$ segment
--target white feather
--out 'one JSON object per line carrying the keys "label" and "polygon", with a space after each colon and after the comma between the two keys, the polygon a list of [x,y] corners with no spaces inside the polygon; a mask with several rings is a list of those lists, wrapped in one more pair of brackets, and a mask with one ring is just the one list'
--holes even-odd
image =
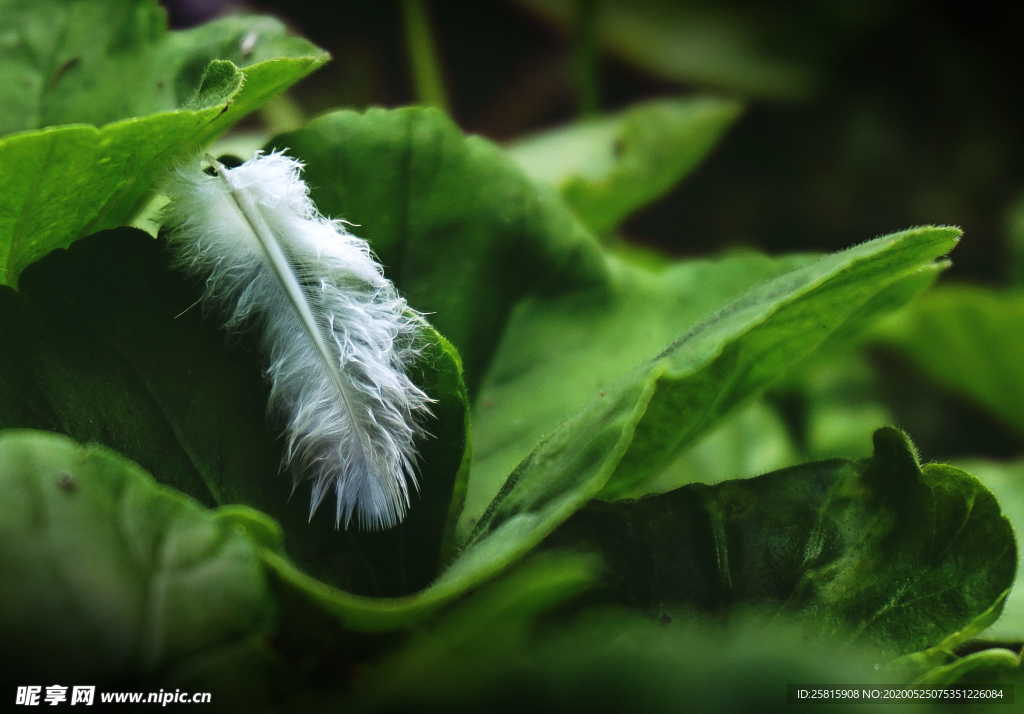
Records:
{"label": "white feather", "polygon": [[347,232],[342,221],[326,219],[317,210],[301,177],[302,163],[281,153],[270,153],[228,170],[213,160],[216,175],[205,174],[196,166],[178,171],[168,188],[170,240],[181,266],[206,280],[203,300],[218,305],[225,313],[229,330],[255,323],[269,361],[270,405],[287,419],[285,465],[292,468],[296,483],[303,478],[312,480],[310,519],[332,487],[336,498],[336,524],[348,526],[353,517],[365,529],[387,528],[402,521],[410,505],[410,490],[417,487],[415,439],[424,433],[418,420],[429,412],[429,398],[405,373],[417,352],[417,335],[423,322],[384,276],[365,241]]}

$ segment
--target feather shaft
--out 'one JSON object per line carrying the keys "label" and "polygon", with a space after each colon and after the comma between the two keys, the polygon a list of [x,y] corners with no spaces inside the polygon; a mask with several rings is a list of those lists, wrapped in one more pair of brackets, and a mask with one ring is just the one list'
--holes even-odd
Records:
{"label": "feather shaft", "polygon": [[[250,196],[236,186],[222,164],[213,157],[207,157],[215,171],[225,184],[241,216],[256,237],[263,251],[268,265],[280,282],[308,337],[315,346],[325,369],[345,403],[346,409],[353,413],[355,409],[344,378],[340,373],[322,335],[307,299],[279,242]],[[361,440],[365,441],[361,432],[356,432]]]}

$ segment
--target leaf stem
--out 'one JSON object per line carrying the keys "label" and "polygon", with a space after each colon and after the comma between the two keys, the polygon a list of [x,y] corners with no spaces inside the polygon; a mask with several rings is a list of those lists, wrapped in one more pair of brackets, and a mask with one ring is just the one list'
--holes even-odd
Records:
{"label": "leaf stem", "polygon": [[407,53],[418,102],[427,105],[435,106],[450,114],[448,103],[441,71],[441,65],[426,9],[423,0],[402,0],[402,11]]}
{"label": "leaf stem", "polygon": [[572,63],[572,75],[577,88],[579,112],[582,117],[592,117],[599,113],[600,106],[596,30],[599,11],[599,0],[576,0],[574,36]]}

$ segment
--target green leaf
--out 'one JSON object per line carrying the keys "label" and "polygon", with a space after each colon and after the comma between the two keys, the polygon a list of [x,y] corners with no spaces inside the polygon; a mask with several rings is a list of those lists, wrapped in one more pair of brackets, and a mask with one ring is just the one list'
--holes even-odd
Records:
{"label": "green leaf", "polygon": [[[654,384],[653,403],[641,407],[643,418],[636,435],[623,435],[632,445],[600,494],[611,500],[643,489],[689,446],[730,411],[839,332],[855,331],[891,305],[876,299],[921,270],[931,271],[934,259],[951,250],[959,231],[947,228],[921,228],[882,238],[808,264],[805,257],[774,261],[758,256],[741,256],[714,261],[691,261],[654,273],[610,259],[614,277],[612,288],[524,301],[515,313],[481,389],[474,411],[475,441],[473,470],[461,530],[465,533],[505,482],[507,476],[545,434],[552,433],[566,417],[597,402],[613,399],[623,381]],[[744,292],[751,284],[768,277],[774,278]],[[784,273],[792,265],[805,266]]]}
{"label": "green leaf", "polygon": [[1024,433],[1024,367],[1019,359],[1024,349],[1024,338],[1019,327],[1024,323],[1024,294],[1016,292],[1001,293],[965,285],[944,285],[922,297],[909,309],[884,322],[874,334],[875,341],[898,352],[934,381],[989,411],[1019,433]]}
{"label": "green leaf", "polygon": [[770,390],[770,400],[784,415],[791,433],[805,460],[835,457],[866,457],[870,453],[862,436],[883,425],[897,421],[882,400],[878,374],[866,358],[863,343],[877,325],[871,316],[895,312],[916,299],[931,286],[948,265],[948,261],[936,261],[894,282],[861,307],[863,317],[846,321],[848,328],[836,331],[810,359],[792,370]]}
{"label": "green leaf", "polygon": [[569,125],[520,140],[509,147],[510,154],[531,178],[559,189],[565,199],[591,229],[598,233],[609,232],[635,210],[661,196],[696,168],[738,116],[741,108],[737,102],[711,98],[652,100],[616,114]]}
{"label": "green leaf", "polygon": [[875,433],[875,457],[861,461],[833,460],[794,467],[756,478],[709,486],[691,485],[668,494],[629,502],[591,504],[566,523],[551,539],[552,546],[591,546],[605,557],[617,598],[634,606],[682,612],[695,609],[725,617],[752,608],[767,615],[783,613],[805,617],[817,636],[874,647],[896,654],[915,652],[942,642],[950,648],[992,622],[1013,580],[1018,559],[1012,530],[995,499],[972,475],[950,466],[930,464],[920,468],[913,446],[901,431],[882,429]]}
{"label": "green leaf", "polygon": [[[994,494],[1015,532],[1019,534],[1024,533],[1024,461],[1008,462],[998,462],[979,459],[960,460],[956,465],[975,475],[982,484]],[[1024,579],[1024,568],[1018,567],[1015,584],[1008,597],[999,619],[983,633],[986,639],[1024,644]]]}
{"label": "green leaf", "polygon": [[0,139],[0,284],[16,285],[23,269],[53,249],[69,246],[79,236],[128,223],[144,206],[169,169],[257,107],[324,63],[328,56],[306,41],[285,35],[283,25],[267,17],[231,17],[184,32],[167,32],[164,11],[152,1],[110,0],[83,2],[5,0],[0,11],[8,22],[7,39],[0,46],[0,133],[16,132]]}
{"label": "green leaf", "polygon": [[51,433],[17,430],[0,432],[0,485],[4,494],[0,514],[0,632],[7,654],[4,677],[20,673],[35,681],[44,675],[48,682],[71,676],[89,682],[174,677],[177,671],[226,652],[262,650],[274,622],[274,608],[266,576],[252,542],[237,529],[170,488],[159,486],[139,466],[100,446],[80,446],[65,437]]}
{"label": "green leaf", "polygon": [[[421,489],[403,526],[383,533],[355,533],[335,530],[332,514],[322,512],[308,524],[308,487],[300,486],[290,499],[291,479],[278,471],[281,460],[280,425],[266,414],[267,386],[263,378],[264,361],[251,334],[229,338],[218,328],[216,315],[203,316],[195,304],[201,288],[170,269],[163,243],[128,228],[80,240],[67,252],[57,252],[25,271],[21,293],[0,288],[0,317],[9,340],[0,354],[0,427],[34,427],[63,432],[80,440],[101,442],[135,459],[163,482],[171,484],[209,505],[244,504],[262,510],[282,524],[285,550],[310,571],[332,583],[363,593],[397,594],[421,588],[437,574],[443,539],[450,538],[450,510],[460,505],[468,466],[468,406],[457,353],[439,334],[430,331],[422,358],[411,376],[435,400],[429,438],[421,444]],[[256,525],[258,541],[273,544],[275,525]]]}
{"label": "green leaf", "polygon": [[637,364],[644,364],[690,328],[761,280],[774,277],[807,260],[802,258],[773,260],[757,254],[741,254],[720,259],[687,261],[654,272],[609,256],[607,263],[613,271],[611,285],[597,290],[571,292],[559,297],[542,296],[522,301],[513,315],[474,406],[475,435],[473,473],[464,518],[479,518],[507,477],[540,439],[576,410],[584,407],[592,398],[606,399],[609,389]]}
{"label": "green leaf", "polygon": [[[735,8],[721,8],[712,3],[681,3],[670,0],[633,0],[629,2],[603,2],[598,10],[597,35],[601,45],[619,57],[647,72],[667,80],[722,89],[758,97],[779,98],[798,98],[807,95],[817,81],[815,69],[786,57],[783,53],[765,46],[770,26],[737,12]],[[518,0],[521,4],[543,18],[563,26],[567,26],[574,16],[574,3],[570,0]]]}
{"label": "green leaf", "polygon": [[232,78],[237,74],[226,62],[209,63],[222,59],[243,68],[245,79],[265,86],[249,88],[263,95],[269,94],[268,78],[284,79],[282,70],[290,66],[292,73],[306,67],[295,79],[327,60],[326,54],[304,39],[286,34],[281,22],[266,16],[237,16],[220,19],[188,30],[168,32],[165,9],[153,0],[91,0],[87,2],[63,2],[59,0],[1,0],[0,7],[9,23],[9,34],[0,51],[8,80],[0,84],[0,134],[73,123],[85,123],[99,126],[130,117],[153,114],[205,103],[203,95],[228,94],[220,89],[232,85],[216,75]]}

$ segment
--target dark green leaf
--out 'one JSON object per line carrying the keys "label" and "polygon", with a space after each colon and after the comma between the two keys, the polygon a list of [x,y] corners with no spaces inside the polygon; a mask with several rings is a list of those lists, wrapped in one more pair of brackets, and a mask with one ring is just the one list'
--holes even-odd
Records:
{"label": "dark green leaf", "polygon": [[226,652],[258,654],[273,625],[274,609],[267,579],[253,544],[240,531],[174,490],[157,485],[140,467],[103,447],[77,445],[65,437],[51,433],[14,430],[0,433],[0,485],[4,494],[0,515],[0,633],[6,655],[4,679],[17,673],[50,682],[72,676],[90,682],[169,676]]}
{"label": "dark green leaf", "polygon": [[[1024,462],[999,462],[974,459],[961,461],[956,464],[975,475],[982,484],[994,494],[1015,532],[1019,534],[1024,533]],[[1024,643],[1024,582],[1024,568],[1018,567],[1016,583],[1006,600],[1005,606],[998,620],[982,634],[985,638],[1005,642]]]}
{"label": "dark green leaf", "polygon": [[756,478],[709,486],[691,485],[671,493],[635,501],[610,504],[593,503],[568,521],[551,539],[552,545],[592,546],[606,558],[616,598],[638,607],[675,612],[695,609],[725,617],[753,608],[768,615],[786,613],[805,617],[816,636],[868,645],[896,654],[915,652],[942,643],[948,649],[992,623],[1014,578],[1017,556],[1013,533],[992,494],[967,473],[950,466],[930,464],[920,468],[913,446],[901,432],[884,428],[875,433],[875,457],[862,461],[834,460],[798,466]]}

